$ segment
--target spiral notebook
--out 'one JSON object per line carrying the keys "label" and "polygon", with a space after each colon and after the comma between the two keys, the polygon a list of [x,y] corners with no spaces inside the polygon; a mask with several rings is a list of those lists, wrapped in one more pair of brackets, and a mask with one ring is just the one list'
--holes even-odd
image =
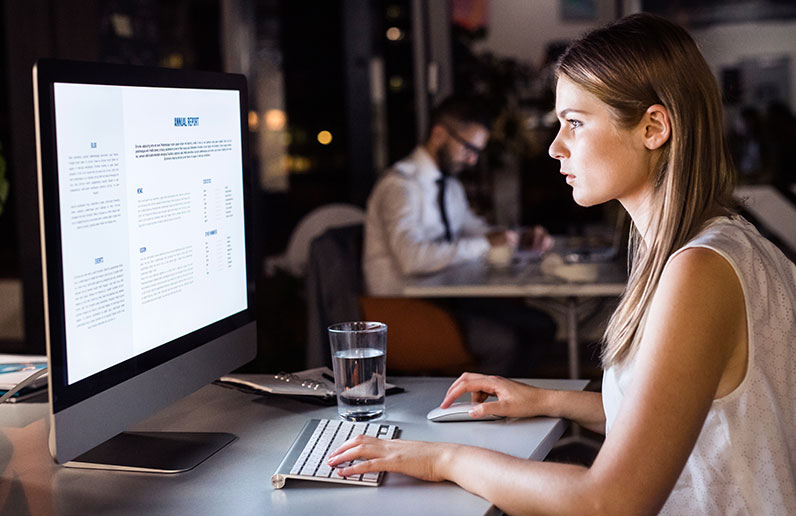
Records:
{"label": "spiral notebook", "polygon": [[[281,373],[265,375],[261,374],[238,374],[221,377],[216,383],[237,388],[251,392],[280,395],[307,397],[326,402],[334,403],[335,399],[335,390],[333,372],[327,367],[319,367],[295,373]],[[403,389],[392,384],[385,383],[386,395],[404,391]]]}

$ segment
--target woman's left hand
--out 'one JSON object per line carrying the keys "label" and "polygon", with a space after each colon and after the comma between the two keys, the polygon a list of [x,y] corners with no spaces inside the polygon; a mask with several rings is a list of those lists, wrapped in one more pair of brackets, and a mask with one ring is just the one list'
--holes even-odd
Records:
{"label": "woman's left hand", "polygon": [[330,455],[329,465],[335,467],[342,463],[359,459],[363,461],[351,466],[340,468],[337,473],[341,476],[351,476],[369,472],[385,471],[398,472],[428,481],[445,481],[444,465],[457,445],[448,443],[434,443],[396,439],[386,440],[363,435],[360,435],[347,441]]}

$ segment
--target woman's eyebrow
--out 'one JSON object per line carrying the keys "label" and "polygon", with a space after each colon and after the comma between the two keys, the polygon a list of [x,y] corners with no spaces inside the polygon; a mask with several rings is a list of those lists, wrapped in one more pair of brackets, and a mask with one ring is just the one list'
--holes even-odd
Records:
{"label": "woman's eyebrow", "polygon": [[570,113],[574,113],[587,114],[587,112],[580,110],[572,108],[566,108],[559,112],[558,115],[559,118],[563,118],[567,117]]}

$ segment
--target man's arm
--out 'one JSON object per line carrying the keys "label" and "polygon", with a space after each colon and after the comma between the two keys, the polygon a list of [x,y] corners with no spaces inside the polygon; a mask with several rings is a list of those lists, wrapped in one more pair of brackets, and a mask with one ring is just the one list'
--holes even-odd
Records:
{"label": "man's arm", "polygon": [[454,209],[451,216],[459,220],[459,230],[461,235],[466,237],[475,236],[486,236],[491,230],[490,226],[483,217],[477,216],[470,206],[463,185],[455,178],[448,179],[448,195],[450,198],[450,204]]}
{"label": "man's arm", "polygon": [[403,178],[387,178],[381,186],[378,200],[378,214],[387,244],[403,275],[434,272],[454,264],[482,258],[488,252],[489,244],[485,236],[479,236],[460,238],[450,242],[434,237],[429,229],[423,225],[423,193],[420,186]]}

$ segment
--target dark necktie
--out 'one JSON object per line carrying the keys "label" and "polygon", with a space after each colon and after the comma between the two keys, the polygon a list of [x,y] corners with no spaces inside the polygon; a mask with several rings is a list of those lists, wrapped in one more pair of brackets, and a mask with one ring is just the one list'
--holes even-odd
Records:
{"label": "dark necktie", "polygon": [[452,242],[452,236],[446,206],[445,199],[446,181],[447,177],[444,173],[437,181],[438,187],[438,202],[440,210],[441,218],[445,231],[445,237],[448,242]]}

